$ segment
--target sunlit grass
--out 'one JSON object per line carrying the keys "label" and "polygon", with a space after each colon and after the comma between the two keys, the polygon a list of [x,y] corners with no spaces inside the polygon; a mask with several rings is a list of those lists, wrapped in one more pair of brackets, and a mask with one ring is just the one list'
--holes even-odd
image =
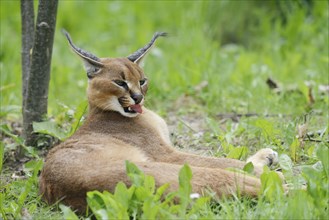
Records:
{"label": "sunlit grass", "polygon": [[[292,100],[278,98],[268,90],[265,81],[270,76],[284,88],[294,87],[305,91],[304,81],[312,81],[314,85],[314,93],[318,94],[317,85],[328,82],[328,51],[324,45],[328,45],[328,30],[325,28],[329,12],[320,9],[328,5],[319,1],[314,5],[313,14],[307,17],[304,9],[296,7],[293,13],[288,14],[288,22],[284,26],[280,19],[273,20],[275,14],[249,4],[243,4],[259,13],[249,20],[263,19],[259,24],[247,24],[248,30],[243,30],[242,24],[236,24],[235,34],[240,36],[242,44],[234,44],[234,39],[219,37],[233,28],[222,23],[231,16],[225,9],[237,5],[212,2],[194,2],[193,4],[181,2],[170,3],[142,2],[133,4],[122,2],[86,2],[62,1],[59,7],[56,33],[55,37],[49,97],[50,114],[57,114],[60,102],[73,107],[84,99],[87,82],[80,60],[70,51],[59,29],[65,28],[70,32],[77,45],[102,57],[115,57],[126,56],[147,42],[155,31],[167,31],[171,35],[166,39],[160,39],[157,47],[145,62],[145,72],[151,80],[151,86],[149,94],[149,102],[157,108],[170,108],[169,100],[174,100],[194,86],[205,80],[209,83],[208,88],[199,95],[210,113],[229,111],[246,112],[251,111],[260,113],[267,112],[284,112],[301,114],[305,109],[305,99],[296,97],[298,105]],[[1,15],[1,66],[2,106],[21,104],[20,57],[20,32],[18,2],[4,2]],[[237,20],[242,21],[246,13],[243,8],[238,7],[242,14],[237,16]],[[220,41],[230,43],[220,47]],[[243,35],[243,31],[248,31],[248,36]]]}

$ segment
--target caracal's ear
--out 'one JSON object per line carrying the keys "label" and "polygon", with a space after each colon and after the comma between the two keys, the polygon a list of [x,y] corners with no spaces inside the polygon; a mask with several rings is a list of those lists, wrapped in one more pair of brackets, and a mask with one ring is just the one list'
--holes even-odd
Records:
{"label": "caracal's ear", "polygon": [[103,66],[100,59],[94,55],[77,47],[73,44],[72,40],[69,34],[66,30],[62,29],[63,34],[65,35],[67,39],[69,44],[72,49],[83,61],[85,69],[87,73],[88,78],[91,78],[96,75]]}
{"label": "caracal's ear", "polygon": [[135,52],[127,57],[129,60],[135,63],[140,64],[142,60],[145,56],[150,50],[154,44],[157,38],[161,36],[167,36],[167,33],[163,32],[156,32],[153,36],[150,42],[146,45]]}

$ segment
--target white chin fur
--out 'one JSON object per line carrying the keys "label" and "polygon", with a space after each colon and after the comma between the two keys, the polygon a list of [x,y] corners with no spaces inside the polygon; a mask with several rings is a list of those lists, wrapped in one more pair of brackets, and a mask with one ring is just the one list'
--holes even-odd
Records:
{"label": "white chin fur", "polygon": [[115,111],[120,113],[122,115],[126,117],[131,117],[129,118],[135,117],[139,114],[137,113],[131,113],[125,112],[123,108],[119,102],[117,98],[113,97],[109,100],[109,102],[108,107],[105,109]]}
{"label": "white chin fur", "polygon": [[131,117],[129,118],[135,117],[139,114],[137,113],[128,113],[123,110],[123,107],[119,112],[120,114],[126,117]]}

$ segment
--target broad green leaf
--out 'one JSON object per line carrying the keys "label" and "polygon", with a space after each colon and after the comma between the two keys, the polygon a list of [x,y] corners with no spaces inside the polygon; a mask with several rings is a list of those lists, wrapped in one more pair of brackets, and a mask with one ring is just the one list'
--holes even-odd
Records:
{"label": "broad green leaf", "polygon": [[279,158],[279,164],[281,168],[287,171],[293,172],[292,171],[293,164],[292,161],[289,156],[285,154],[281,154]]}
{"label": "broad green leaf", "polygon": [[234,146],[230,147],[230,150],[227,156],[227,158],[238,159],[240,159],[246,156],[248,152],[248,148],[246,147],[232,147]]}
{"label": "broad green leaf", "polygon": [[38,171],[42,169],[43,161],[41,160],[32,160],[24,164],[24,171]]}
{"label": "broad green leaf", "polygon": [[154,200],[160,200],[163,194],[168,188],[170,185],[171,184],[167,183],[159,187],[156,191],[155,197]]}
{"label": "broad green leaf", "polygon": [[262,137],[263,135],[269,144],[271,142],[276,142],[276,136],[280,134],[280,131],[274,128],[274,123],[271,122],[265,119],[257,119],[255,122],[255,126],[259,127],[261,130]]}
{"label": "broad green leaf", "polygon": [[149,194],[153,194],[155,191],[155,182],[154,177],[147,175],[145,175],[144,181],[144,185],[146,189],[151,193]]}
{"label": "broad green leaf", "polygon": [[66,220],[79,220],[79,217],[68,207],[62,204],[59,205],[59,206],[62,212],[63,212],[64,218]]}
{"label": "broad green leaf", "polygon": [[57,138],[61,140],[64,140],[67,136],[67,134],[61,129],[57,126],[55,122],[49,121],[46,121],[42,122],[33,122],[33,131],[38,133],[47,134]]}
{"label": "broad green leaf", "polygon": [[130,173],[132,174],[128,174],[128,176],[131,181],[134,185],[138,187],[142,187],[144,183],[144,177],[138,174],[136,174]]}
{"label": "broad green leaf", "polygon": [[300,145],[300,143],[298,139],[296,137],[290,146],[290,153],[291,157],[295,163],[298,160],[297,151]]}
{"label": "broad green leaf", "polygon": [[156,219],[156,217],[160,208],[161,207],[157,204],[156,204],[154,200],[150,199],[149,199],[144,202],[142,210],[143,210],[142,220],[143,219]]}
{"label": "broad green leaf", "polygon": [[137,186],[142,186],[144,183],[144,173],[134,164],[128,161],[126,161],[126,170],[127,174],[134,185],[135,184]]}
{"label": "broad green leaf", "polygon": [[188,202],[190,201],[190,195],[192,191],[192,186],[190,182],[192,178],[192,172],[190,167],[186,164],[184,164],[184,166],[180,169],[179,176],[179,187],[178,194],[180,201],[180,205],[179,216],[182,217],[184,216],[186,211],[185,211],[188,206]]}
{"label": "broad green leaf", "polygon": [[312,157],[315,149],[315,145],[311,146],[310,146],[307,151],[307,155],[310,157]]}
{"label": "broad green leaf", "polygon": [[252,174],[254,170],[254,167],[252,162],[247,163],[243,168],[243,171],[248,172],[246,173]]}
{"label": "broad green leaf", "polygon": [[129,202],[131,198],[132,194],[130,194],[126,186],[123,182],[119,182],[116,187],[115,190],[114,195],[114,199],[118,202],[127,210],[129,205]]}
{"label": "broad green leaf", "polygon": [[282,181],[278,174],[274,171],[270,171],[268,167],[264,166],[264,172],[261,174],[260,178],[261,180],[262,192],[265,197],[266,198],[270,201],[274,201],[279,198],[278,197],[278,196],[282,196],[284,191],[283,188]]}
{"label": "broad green leaf", "polygon": [[94,213],[97,220],[109,219],[109,217],[107,211],[104,209],[100,209],[94,212]]}
{"label": "broad green leaf", "polygon": [[134,164],[128,161],[125,161],[126,165],[126,170],[127,174],[143,174],[143,172]]}
{"label": "broad green leaf", "polygon": [[161,207],[169,207],[169,205],[174,204],[174,199],[178,196],[178,192],[171,192],[167,194],[164,199],[165,199],[164,202],[161,203]]}
{"label": "broad green leaf", "polygon": [[33,158],[39,159],[39,157],[37,149],[35,147],[31,147],[23,145],[22,144],[22,148],[29,154],[29,156],[35,157]]}
{"label": "broad green leaf", "polygon": [[191,190],[191,186],[190,181],[192,178],[192,171],[190,167],[186,164],[184,164],[184,166],[180,169],[179,176],[179,186],[185,189]]}
{"label": "broad green leaf", "polygon": [[316,206],[323,207],[327,204],[327,196],[329,193],[328,184],[329,186],[328,178],[323,178],[324,176],[324,172],[320,171],[317,170],[311,167],[304,167],[303,170],[302,174],[305,178],[307,181],[307,189],[308,193],[312,196],[314,200],[313,200]]}
{"label": "broad green leaf", "polygon": [[78,129],[81,124],[82,120],[82,118],[86,112],[88,108],[88,101],[86,100],[82,102],[81,102],[76,109],[75,113],[74,114],[74,120],[75,118],[73,125],[72,123],[70,134],[67,136],[71,136],[74,132],[75,133],[77,129]]}
{"label": "broad green leaf", "polygon": [[[108,200],[107,211],[109,217],[106,219],[129,219],[129,216],[126,208],[119,202],[113,198],[109,198]],[[102,219],[104,219],[103,217]]]}
{"label": "broad green leaf", "polygon": [[97,219],[128,219],[127,209],[118,201],[114,198],[112,194],[106,191],[102,193],[101,193],[97,191],[87,192],[87,202],[90,208],[95,215]]}
{"label": "broad green leaf", "polygon": [[135,194],[138,200],[143,201],[145,201],[149,196],[150,195],[148,190],[147,189],[146,190],[144,186],[140,186],[135,189]]}
{"label": "broad green leaf", "polygon": [[328,147],[324,146],[320,146],[316,153],[318,158],[319,158],[322,163],[322,164],[324,168],[324,172],[325,172],[327,178],[329,178],[329,151]]}
{"label": "broad green leaf", "polygon": [[87,201],[88,205],[91,209],[93,213],[94,213],[99,210],[104,209],[106,206],[106,200],[109,200],[105,198],[103,194],[98,191],[91,191],[87,193]]}

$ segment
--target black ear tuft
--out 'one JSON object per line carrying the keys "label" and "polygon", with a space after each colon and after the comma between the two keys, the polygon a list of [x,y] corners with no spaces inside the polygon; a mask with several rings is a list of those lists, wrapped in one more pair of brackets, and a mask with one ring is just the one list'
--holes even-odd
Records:
{"label": "black ear tuft", "polygon": [[165,32],[156,32],[153,36],[150,42],[146,45],[135,52],[127,57],[129,60],[135,63],[139,63],[143,57],[147,54],[154,44],[157,38],[162,36],[164,37],[169,35]]}
{"label": "black ear tuft", "polygon": [[100,58],[94,55],[75,46],[68,32],[64,29],[62,29],[62,32],[66,37],[70,46],[74,52],[82,58],[85,68],[86,69],[88,78],[92,78],[92,76],[94,76],[103,65],[101,62]]}

